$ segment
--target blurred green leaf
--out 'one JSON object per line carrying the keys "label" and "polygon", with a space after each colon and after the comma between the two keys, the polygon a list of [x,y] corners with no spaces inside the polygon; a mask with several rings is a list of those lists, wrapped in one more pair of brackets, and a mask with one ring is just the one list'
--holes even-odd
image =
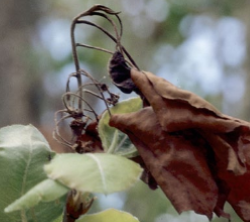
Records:
{"label": "blurred green leaf", "polygon": [[63,220],[63,214],[62,214],[57,218],[52,222],[62,222]]}
{"label": "blurred green leaf", "polygon": [[58,154],[51,162],[51,163],[45,166],[45,170],[49,178],[57,180],[69,188],[84,192],[111,193],[120,191],[128,189],[131,186],[138,180],[142,172],[141,167],[137,164],[123,157],[115,155],[102,153],[90,154],[85,154],[81,155],[80,154],[69,154]]}
{"label": "blurred green leaf", "polygon": [[131,215],[131,214],[113,209],[109,209],[102,212],[90,215],[86,215],[76,221],[77,222],[139,222],[139,220]]}
{"label": "blurred green leaf", "polygon": [[35,221],[38,217],[40,222],[48,222],[52,221],[60,215],[63,207],[61,201],[46,203],[41,203],[29,210],[23,210],[6,214],[3,209],[23,195],[35,185],[47,178],[47,177],[43,169],[44,164],[49,162],[49,160],[54,154],[54,152],[50,150],[48,143],[41,133],[34,127],[30,125],[26,126],[20,125],[15,125],[6,127],[0,129],[0,191],[1,189],[0,198],[0,222]]}
{"label": "blurred green leaf", "polygon": [[[107,111],[102,115],[102,117],[99,122],[98,127],[99,136],[100,136],[105,152],[119,155],[129,157],[127,158],[133,157],[138,155],[137,150],[131,142],[127,135],[123,133],[117,129],[109,126],[109,121],[110,117]],[[121,102],[114,106],[115,107],[110,108],[111,113],[113,114],[126,113],[135,112],[141,109],[142,107],[142,100],[138,97],[136,98],[132,98]]]}
{"label": "blurred green leaf", "polygon": [[58,199],[67,193],[69,189],[59,183],[55,181],[50,179],[47,179],[38,184],[21,197],[14,202],[6,208],[5,207],[5,212],[10,212],[23,209],[27,209],[32,207],[36,205],[40,202],[48,202],[53,201]]}

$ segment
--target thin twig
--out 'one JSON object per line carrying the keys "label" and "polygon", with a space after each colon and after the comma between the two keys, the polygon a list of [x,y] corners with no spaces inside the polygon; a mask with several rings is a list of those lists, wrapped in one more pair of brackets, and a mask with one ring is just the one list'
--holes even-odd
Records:
{"label": "thin twig", "polygon": [[[111,35],[108,31],[99,26],[94,23],[84,20],[78,20],[77,23],[80,23],[90,25],[95,27],[102,31],[104,33],[111,39],[116,43],[117,43],[117,41],[115,37]],[[125,47],[123,46],[121,46],[121,50],[122,48],[121,52],[122,50],[128,58],[129,60],[136,69],[140,70],[140,69],[131,56],[127,51]]]}
{"label": "thin twig", "polygon": [[101,88],[100,89],[99,82],[96,81],[90,74],[83,70],[81,70],[84,75],[88,77],[88,78],[92,80],[93,83],[95,83],[95,85],[99,91],[104,102],[106,106],[107,110],[109,114],[110,117],[112,115],[106,100]]}
{"label": "thin twig", "polygon": [[64,94],[63,97],[63,101],[65,101],[65,96],[70,95],[77,97],[89,107],[92,112],[95,116],[95,117],[98,122],[98,115],[89,103],[84,99],[82,98],[84,97],[80,97],[80,96],[76,94],[71,92],[68,92]]}
{"label": "thin twig", "polygon": [[85,44],[77,43],[76,46],[80,46],[83,47],[97,50],[105,52],[113,55],[114,53],[113,52],[103,48],[89,45]]}

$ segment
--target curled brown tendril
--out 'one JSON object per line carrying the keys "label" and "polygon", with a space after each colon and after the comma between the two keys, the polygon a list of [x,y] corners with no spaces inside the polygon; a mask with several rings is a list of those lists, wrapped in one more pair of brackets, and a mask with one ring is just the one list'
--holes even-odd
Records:
{"label": "curled brown tendril", "polygon": [[[119,16],[119,12],[115,12],[109,8],[101,5],[96,5],[75,17],[72,22],[71,27],[71,39],[73,60],[75,65],[75,72],[69,75],[66,85],[66,91],[62,98],[64,109],[60,110],[55,113],[55,122],[56,126],[54,132],[54,138],[61,143],[69,147],[75,151],[76,143],[79,143],[79,137],[86,132],[89,124],[98,123],[100,114],[93,108],[90,102],[85,98],[88,96],[94,97],[103,101],[110,116],[111,114],[108,106],[113,106],[119,101],[119,96],[111,92],[110,91],[107,85],[97,80],[88,72],[80,67],[80,64],[77,49],[79,47],[98,50],[104,52],[114,55],[117,51],[121,53],[130,67],[136,67],[138,68],[131,56],[121,44],[121,39],[123,32],[123,28],[121,20]],[[107,35],[110,39],[116,43],[115,51],[113,52],[103,48],[76,42],[75,33],[77,25],[81,25],[83,24],[93,26]],[[108,31],[100,26],[83,18],[89,16],[98,16],[106,19],[113,28],[114,34],[112,34]],[[60,131],[60,126],[66,119],[73,119],[70,124],[71,129],[73,133],[73,137],[70,140],[65,138]],[[77,91],[72,92],[70,88],[70,82],[72,78],[76,78],[77,82]],[[83,83],[83,78],[87,79],[89,81]]]}

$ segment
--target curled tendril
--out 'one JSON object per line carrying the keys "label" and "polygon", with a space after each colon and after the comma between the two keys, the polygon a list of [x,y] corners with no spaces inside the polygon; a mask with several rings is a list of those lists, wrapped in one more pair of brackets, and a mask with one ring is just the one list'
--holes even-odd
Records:
{"label": "curled tendril", "polygon": [[[119,96],[111,92],[107,86],[107,85],[97,80],[89,73],[81,68],[80,65],[77,50],[78,47],[97,50],[114,55],[114,52],[100,47],[76,42],[75,35],[75,30],[77,25],[89,25],[98,29],[111,39],[116,45],[116,51],[119,51],[128,58],[126,61],[128,65],[133,66],[139,69],[130,55],[122,45],[121,40],[123,32],[123,27],[122,22],[119,16],[120,12],[116,12],[105,6],[101,5],[94,5],[93,7],[75,17],[72,22],[71,27],[71,37],[72,51],[75,68],[75,72],[71,73],[68,77],[66,85],[66,92],[63,94],[62,99],[64,105],[64,109],[60,110],[55,113],[55,129],[53,135],[55,139],[61,143],[74,149],[75,144],[74,137],[70,140],[65,139],[60,130],[61,124],[68,119],[73,119],[70,125],[73,132],[73,136],[78,136],[85,131],[86,127],[89,123],[98,122],[99,118],[98,114],[85,97],[87,95],[99,99],[103,101],[110,116],[111,114],[109,107],[116,104],[119,100]],[[104,18],[112,26],[114,33],[112,34],[102,27],[83,18],[87,16],[96,16]],[[78,89],[74,92],[71,91],[70,86],[70,82],[72,78],[77,78]],[[82,79],[83,78],[87,78],[90,82],[84,81],[84,85]],[[93,86],[97,89],[94,91],[88,88]]]}

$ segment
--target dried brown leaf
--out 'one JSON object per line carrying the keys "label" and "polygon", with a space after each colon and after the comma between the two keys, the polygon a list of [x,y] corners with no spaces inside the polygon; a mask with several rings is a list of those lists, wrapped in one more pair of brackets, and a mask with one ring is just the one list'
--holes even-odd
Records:
{"label": "dried brown leaf", "polygon": [[[227,169],[233,171],[238,174],[241,174],[245,172],[245,159],[242,153],[243,151],[240,145],[240,141],[244,141],[245,136],[250,134],[250,125],[248,122],[224,115],[218,111],[209,103],[193,93],[177,88],[167,81],[148,72],[140,72],[132,68],[131,73],[131,77],[134,82],[141,92],[146,98],[154,110],[163,130],[169,132],[173,132],[188,129],[199,129],[200,133],[203,133],[207,135],[218,135],[216,145],[212,146],[217,153],[221,152],[220,156],[224,159],[227,158],[230,160],[227,165]],[[233,140],[229,141],[232,136]],[[243,131],[247,133],[242,134]]]}
{"label": "dried brown leaf", "polygon": [[198,147],[187,139],[184,134],[171,135],[162,130],[154,112],[150,106],[138,112],[129,114],[117,115],[112,116],[110,123],[110,125],[115,127],[127,134],[138,149],[139,152],[146,165],[159,185],[175,207],[179,213],[189,210],[193,210],[198,213],[206,215],[211,219],[213,211],[216,205],[218,192],[217,187],[207,163],[206,151],[202,147]]}
{"label": "dried brown leaf", "polygon": [[250,221],[250,164],[250,125],[248,122],[225,115],[220,112],[208,102],[193,93],[178,88],[167,81],[148,72],[142,72],[132,68],[130,74],[132,80],[135,85],[137,90],[144,100],[148,107],[144,108],[140,111],[135,113],[119,115],[114,115],[111,119],[110,124],[124,132],[128,135],[137,148],[147,168],[178,211],[193,210],[198,213],[207,215],[210,219],[213,211],[219,216],[223,216],[229,219],[229,215],[223,212],[223,207],[226,201],[230,203],[239,215],[245,221]]}
{"label": "dried brown leaf", "polygon": [[84,133],[77,137],[76,143],[76,147],[75,148],[78,153],[86,153],[90,152],[94,153],[99,152],[103,152],[103,148],[102,145],[101,140],[98,133],[97,128],[98,123],[94,121],[87,125],[87,126],[84,131]]}

